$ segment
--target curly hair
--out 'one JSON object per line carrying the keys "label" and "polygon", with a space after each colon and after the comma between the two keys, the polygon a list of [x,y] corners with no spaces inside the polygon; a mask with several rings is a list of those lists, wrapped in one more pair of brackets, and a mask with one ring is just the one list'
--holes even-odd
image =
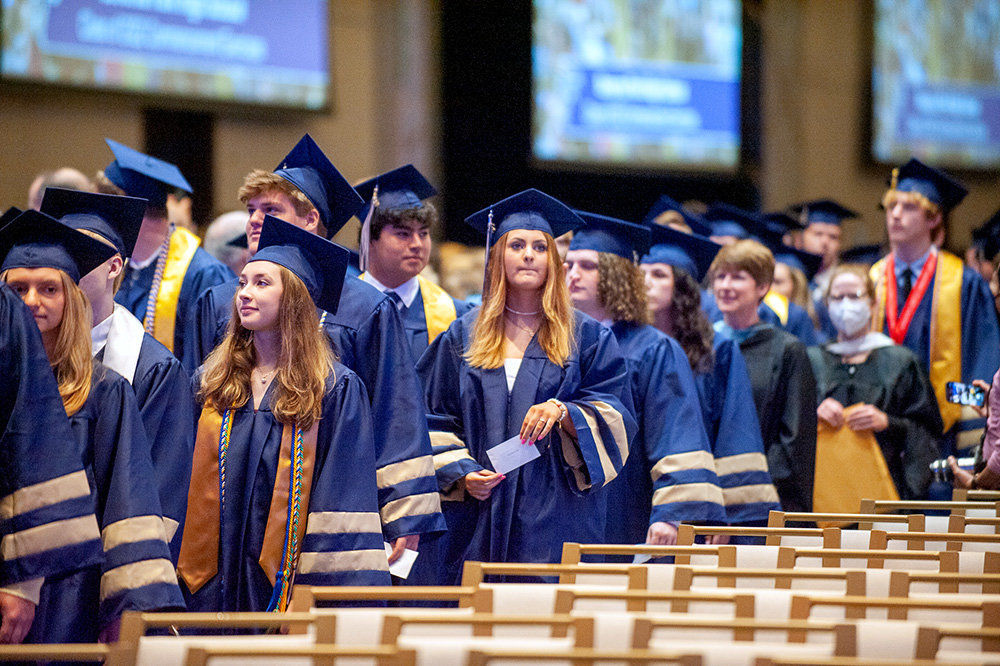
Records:
{"label": "curly hair", "polygon": [[693,373],[709,373],[714,366],[713,329],[705,313],[701,308],[701,295],[699,285],[687,271],[673,266],[674,284],[670,307],[670,314],[672,326],[672,335],[679,343],[687,356]]}
{"label": "curly hair", "polygon": [[[281,338],[281,344],[275,380],[278,384],[272,398],[272,412],[279,422],[308,430],[321,416],[326,380],[332,371],[335,357],[329,341],[321,327],[315,306],[304,283],[289,270],[279,267],[282,288],[278,316]],[[198,397],[219,411],[242,407],[250,398],[251,373],[256,363],[256,354],[253,342],[254,332],[243,327],[239,321],[238,297],[233,300],[231,316],[225,339],[206,359]]]}
{"label": "curly hair", "polygon": [[[483,302],[474,324],[469,347],[465,354],[465,359],[471,366],[487,369],[503,367],[505,342],[504,315],[506,300],[506,278],[504,260],[504,253],[510,231],[497,240],[490,253],[487,266],[486,287]],[[542,295],[543,320],[537,333],[539,344],[553,364],[562,366],[575,348],[573,308],[570,303],[568,289],[563,278],[562,262],[553,238],[547,234],[546,260],[548,271]]]}
{"label": "curly hair", "polygon": [[607,316],[614,321],[622,321],[639,324],[649,323],[649,318],[644,278],[640,269],[631,260],[606,252],[598,252],[598,299]]}

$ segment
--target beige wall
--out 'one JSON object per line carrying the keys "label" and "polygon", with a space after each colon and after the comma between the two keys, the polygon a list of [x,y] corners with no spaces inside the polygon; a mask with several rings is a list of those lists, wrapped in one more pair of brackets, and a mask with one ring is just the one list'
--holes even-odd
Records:
{"label": "beige wall", "polygon": [[[433,179],[438,175],[439,115],[434,92],[438,75],[435,58],[435,3],[411,0],[331,0],[333,108],[329,114],[270,113],[251,116],[220,114],[215,133],[215,203],[218,213],[238,206],[234,195],[243,175],[253,167],[271,167],[304,132],[310,132],[349,180],[356,181],[410,160]],[[864,112],[868,81],[866,0],[762,0],[761,4],[747,3],[749,10],[759,12],[764,38],[762,163],[759,178],[764,206],[770,210],[806,198],[833,196],[864,214],[847,228],[852,243],[882,241],[884,220],[877,206],[889,170],[866,163],[863,144]],[[102,141],[108,135],[131,145],[142,146],[142,100],[116,97],[112,103],[96,95],[54,91],[25,93],[0,89],[0,205],[23,205],[34,174],[61,165],[74,165],[89,173],[105,166],[110,156]],[[1000,204],[996,175],[962,177],[973,191],[954,214],[951,242],[959,247],[967,242],[969,229],[985,220]],[[340,239],[353,245],[354,229],[346,229]]]}
{"label": "beige wall", "polygon": [[[330,114],[259,112],[245,114],[219,113],[214,134],[214,198],[217,213],[241,207],[235,195],[245,173],[256,167],[272,168],[305,131],[313,136],[349,181],[358,180],[396,166],[404,153],[432,174],[436,172],[436,132],[413,131],[437,126],[433,119],[436,106],[430,93],[414,94],[416,75],[434,80],[433,33],[433,3],[414,3],[403,0],[332,0],[330,6],[332,45],[333,104]],[[0,206],[26,205],[28,187],[36,173],[60,166],[72,165],[90,174],[106,165],[112,157],[103,141],[105,135],[139,148],[143,146],[142,109],[146,101],[127,97],[106,98],[96,94],[60,91],[4,90],[0,91]],[[400,46],[390,38],[377,45],[376,38],[406,28],[406,38]],[[397,127],[396,131],[379,131],[380,126]],[[399,95],[397,88],[410,94]]]}
{"label": "beige wall", "polygon": [[[864,133],[866,100],[868,96],[870,26],[866,24],[868,0],[764,0],[761,18],[764,38],[763,89],[764,138],[760,187],[765,208],[775,209],[800,200],[832,196],[862,214],[862,219],[851,221],[846,229],[849,245],[884,241],[884,215],[878,207],[890,169],[867,163]],[[997,174],[971,176],[963,174],[960,179],[971,189],[968,198],[953,212],[948,245],[956,249],[968,244],[970,229],[984,222],[1000,205]]]}

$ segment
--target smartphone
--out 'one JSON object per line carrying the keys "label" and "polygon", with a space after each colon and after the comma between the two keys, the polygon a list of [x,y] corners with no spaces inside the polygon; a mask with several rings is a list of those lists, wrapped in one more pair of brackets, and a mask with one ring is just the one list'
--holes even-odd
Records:
{"label": "smartphone", "polygon": [[985,394],[984,390],[972,385],[959,382],[946,382],[946,397],[948,402],[964,405],[975,406],[983,406],[985,401]]}

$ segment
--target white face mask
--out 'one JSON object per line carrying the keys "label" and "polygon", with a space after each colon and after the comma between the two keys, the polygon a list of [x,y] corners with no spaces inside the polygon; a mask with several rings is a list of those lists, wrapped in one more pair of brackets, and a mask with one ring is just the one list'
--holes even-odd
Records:
{"label": "white face mask", "polygon": [[830,301],[828,310],[831,321],[837,330],[849,337],[856,334],[867,326],[871,317],[871,307],[867,299],[845,298],[838,301]]}

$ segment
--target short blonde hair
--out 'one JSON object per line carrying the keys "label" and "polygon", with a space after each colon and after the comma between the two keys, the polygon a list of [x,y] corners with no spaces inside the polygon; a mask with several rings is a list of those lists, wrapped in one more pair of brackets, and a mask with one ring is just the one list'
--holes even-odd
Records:
{"label": "short blonde hair", "polygon": [[314,204],[306,197],[304,193],[284,178],[274,173],[260,169],[255,169],[245,176],[243,183],[238,191],[238,197],[241,203],[246,205],[249,200],[266,192],[277,191],[284,193],[291,201],[297,214],[301,217],[305,217],[309,212],[315,209]]}
{"label": "short blonde hair", "polygon": [[746,271],[760,285],[772,283],[775,265],[774,257],[769,249],[757,241],[745,239],[722,247],[711,264],[709,271],[710,279],[714,280],[716,273],[722,269],[729,268]]}
{"label": "short blonde hair", "polygon": [[884,194],[880,203],[884,209],[888,210],[897,201],[911,202],[919,205],[929,217],[933,217],[939,214],[943,217],[944,211],[939,205],[932,202],[924,195],[918,192],[912,191],[900,191],[894,188],[890,188]]}

